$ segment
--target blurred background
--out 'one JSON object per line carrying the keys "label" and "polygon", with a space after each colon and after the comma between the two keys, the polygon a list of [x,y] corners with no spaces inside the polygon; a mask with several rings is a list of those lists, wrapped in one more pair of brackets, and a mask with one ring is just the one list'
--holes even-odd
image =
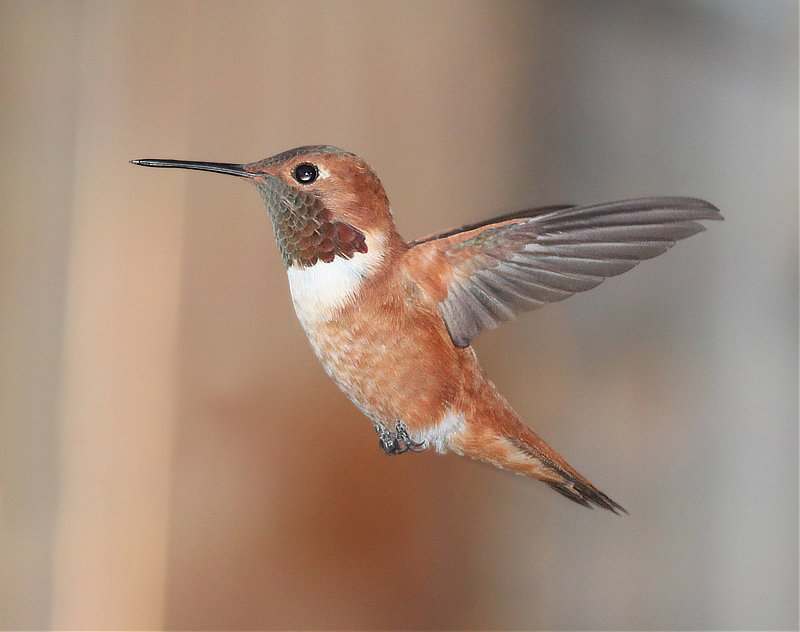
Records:
{"label": "blurred background", "polygon": [[[0,627],[19,629],[232,629],[789,629],[798,626],[798,6],[792,1],[551,2],[1,2],[0,7],[0,173]],[[521,415],[577,468],[631,513],[622,517],[578,507],[538,483],[458,457],[427,454],[385,458],[370,424],[323,373],[294,317],[284,273],[262,202],[246,183],[212,174],[142,169],[127,161],[150,156],[247,163],[300,144],[336,144],[362,155],[383,178],[401,232],[409,239],[531,205],[605,201],[645,195],[692,195],[720,206],[727,220],[617,279],[481,336],[474,345],[487,371]]]}

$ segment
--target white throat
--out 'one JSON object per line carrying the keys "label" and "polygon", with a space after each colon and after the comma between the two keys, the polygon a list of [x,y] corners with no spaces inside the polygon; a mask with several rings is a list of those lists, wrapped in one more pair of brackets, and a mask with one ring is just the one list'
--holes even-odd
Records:
{"label": "white throat", "polygon": [[362,283],[382,262],[384,254],[383,240],[366,233],[367,253],[355,253],[351,259],[337,257],[330,263],[319,261],[311,267],[302,267],[295,264],[287,269],[290,291],[297,316],[304,328],[333,320],[342,309],[354,301]]}

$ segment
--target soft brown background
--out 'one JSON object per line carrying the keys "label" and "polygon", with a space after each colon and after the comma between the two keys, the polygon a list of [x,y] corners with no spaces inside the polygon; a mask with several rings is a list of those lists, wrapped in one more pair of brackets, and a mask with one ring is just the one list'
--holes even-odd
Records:
{"label": "soft brown background", "polygon": [[[797,333],[797,4],[793,2],[90,2],[0,2],[0,486],[0,626],[7,628],[386,628],[771,629],[797,627]],[[247,162],[305,143],[334,143],[362,154],[384,178],[401,231],[409,238],[535,204],[602,201],[649,194],[696,195],[717,203],[727,220],[604,286],[484,335],[475,344],[486,368],[521,414],[589,478],[630,510],[629,517],[584,510],[538,484],[467,460],[430,454],[385,458],[369,423],[322,373],[292,312],[285,277],[261,201],[245,183],[216,175],[137,168],[126,161],[147,156]]]}

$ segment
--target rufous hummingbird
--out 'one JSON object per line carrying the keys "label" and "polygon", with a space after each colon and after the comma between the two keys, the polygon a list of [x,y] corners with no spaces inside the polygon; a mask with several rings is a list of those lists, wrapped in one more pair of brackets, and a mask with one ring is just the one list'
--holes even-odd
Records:
{"label": "rufous hummingbird", "polygon": [[374,424],[382,450],[389,455],[432,448],[441,453],[451,451],[541,480],[566,497],[585,506],[597,505],[616,513],[625,509],[591,484],[522,421],[482,370],[470,343],[476,335],[522,313],[588,289],[666,251],[678,241],[705,229],[697,220],[723,219],[716,207],[702,200],[683,197],[652,197],[588,206],[551,206],[508,214],[407,243],[397,231],[383,186],[372,169],[356,155],[332,146],[302,146],[247,165],[173,160],[133,160],[138,165],[212,171],[250,179],[265,201],[288,278],[296,314],[327,374]]}

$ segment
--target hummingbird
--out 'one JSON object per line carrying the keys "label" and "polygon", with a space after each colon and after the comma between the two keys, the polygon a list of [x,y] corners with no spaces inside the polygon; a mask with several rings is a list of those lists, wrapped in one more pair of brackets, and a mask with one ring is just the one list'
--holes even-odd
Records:
{"label": "hummingbird", "polygon": [[381,450],[390,456],[431,449],[467,456],[542,481],[569,499],[589,508],[597,506],[616,513],[627,511],[581,475],[521,419],[483,371],[470,344],[477,335],[525,312],[595,287],[606,278],[628,271],[641,261],[662,254],[677,242],[705,229],[698,221],[723,219],[718,209],[706,201],[687,197],[650,197],[592,205],[555,205],[514,212],[407,242],[397,231],[385,190],[372,168],[355,154],[333,146],[315,145],[295,148],[256,162],[243,164],[157,159],[132,160],[136,165],[202,170],[245,178],[255,185],[266,206],[286,271],[294,309],[314,352],[333,381],[373,423]]}

